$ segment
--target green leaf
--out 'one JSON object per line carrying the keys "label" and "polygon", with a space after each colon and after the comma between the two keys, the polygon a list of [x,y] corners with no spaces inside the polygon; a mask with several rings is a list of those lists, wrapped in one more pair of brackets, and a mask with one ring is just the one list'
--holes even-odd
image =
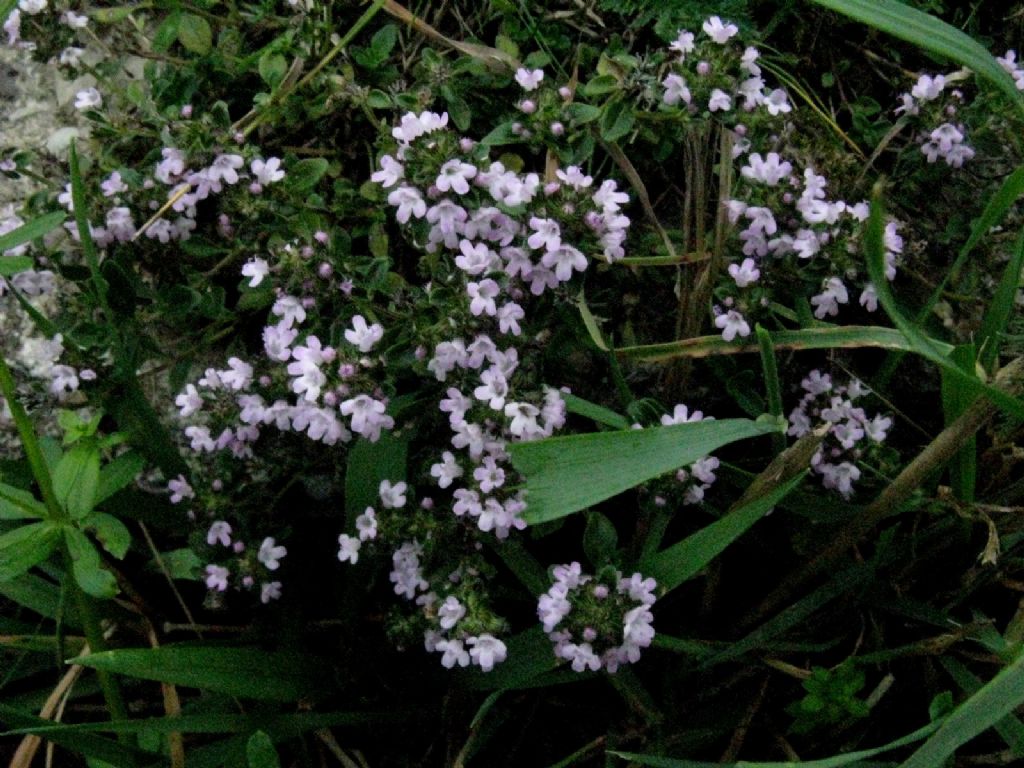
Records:
{"label": "green leaf", "polygon": [[[767,404],[769,413],[779,418],[784,418],[781,386],[778,371],[776,357],[770,333],[758,323],[755,330],[761,354],[762,366],[764,377]],[[773,446],[776,454],[785,449],[786,439],[782,433],[773,437]]]}
{"label": "green leaf", "polygon": [[778,426],[739,419],[728,419],[650,428],[557,437],[536,441],[511,444],[509,448],[515,468],[525,475],[528,507],[524,517],[531,524],[557,519],[588,507],[660,475],[696,461],[728,443],[777,431]]}
{"label": "green leaf", "polygon": [[991,680],[954,710],[933,735],[899,767],[901,768],[933,768],[942,764],[961,746],[990,728],[998,724],[1024,702],[1024,655],[1020,655],[1017,659],[1002,670]]}
{"label": "green leaf", "polygon": [[580,92],[585,96],[598,96],[607,94],[618,90],[621,86],[620,80],[613,75],[607,74],[603,75],[598,75],[592,78],[580,88]]}
{"label": "green leaf", "polygon": [[[957,499],[967,502],[973,502],[976,482],[976,438],[972,436],[949,462],[950,484]],[[972,392],[963,387],[944,370],[941,370],[941,392],[945,427],[949,427],[956,419],[962,415],[976,398]],[[966,373],[973,376],[975,372],[975,345],[971,343],[955,347],[950,359]]]}
{"label": "green leaf", "polygon": [[209,53],[212,47],[212,30],[209,23],[204,18],[194,14],[183,14],[178,24],[177,33],[178,40],[185,49],[200,56]]}
{"label": "green leaf", "polygon": [[185,686],[251,699],[288,702],[310,697],[323,691],[330,683],[330,667],[327,662],[299,652],[274,652],[248,647],[166,645],[158,648],[113,650],[77,658],[69,662],[113,673]]}
{"label": "green leaf", "polygon": [[655,578],[661,590],[670,591],[696,575],[740,536],[750,528],[802,482],[806,473],[802,473],[765,495],[727,514],[717,521],[653,556],[647,564],[641,566],[642,572]]}
{"label": "green leaf", "polygon": [[120,455],[101,468],[95,499],[95,506],[99,506],[104,501],[130,485],[145,467],[145,460],[140,454],[133,451],[129,451]]}
{"label": "green leaf", "polygon": [[600,130],[601,138],[608,142],[615,142],[624,137],[632,130],[635,123],[635,115],[630,104],[623,100],[618,100],[612,102],[605,107],[600,123]]}
{"label": "green leaf", "polygon": [[512,132],[512,122],[506,122],[500,124],[489,133],[481,139],[480,144],[486,147],[519,143],[522,139]]}
{"label": "green leaf", "polygon": [[182,15],[180,11],[174,11],[163,20],[152,34],[152,41],[151,43],[153,50],[159,53],[166,52],[178,37],[178,30]]}
{"label": "green leaf", "polygon": [[[613,751],[609,753],[642,766],[654,768],[840,768],[856,764],[875,756],[919,741],[934,732],[939,724],[931,723],[907,735],[876,748],[854,751],[821,759],[796,762],[763,762],[741,761],[734,763],[714,763],[662,757],[658,756]],[[936,763],[929,768],[941,765]]]}
{"label": "green leaf", "polygon": [[629,420],[614,411],[571,394],[561,393],[562,398],[566,405],[568,412],[583,416],[597,423],[620,430],[629,429],[631,425]]}
{"label": "green leaf", "polygon": [[51,522],[45,521],[20,526],[0,537],[0,581],[7,581],[23,574],[36,565],[48,558],[60,541],[60,528]]}
{"label": "green leaf", "polygon": [[75,527],[64,526],[64,537],[72,562],[72,571],[76,582],[86,594],[99,598],[110,598],[116,595],[118,591],[116,580],[111,572],[103,568],[101,555],[85,534]]}
{"label": "green leaf", "polygon": [[125,720],[87,722],[71,724],[57,724],[49,720],[39,720],[37,724],[28,724],[0,734],[0,738],[17,735],[36,734],[48,737],[52,734],[65,735],[76,733],[105,732],[123,734],[146,734],[189,733],[204,734],[251,733],[255,730],[262,730],[273,738],[291,738],[312,730],[342,726],[357,726],[370,724],[395,723],[400,725],[408,722],[411,714],[397,711],[381,712],[305,712],[274,715],[264,712],[255,712],[251,715],[231,713],[206,712],[202,714]]}
{"label": "green leaf", "polygon": [[705,669],[739,658],[752,651],[763,647],[772,640],[793,628],[805,626],[807,619],[834,599],[865,582],[874,575],[873,563],[863,562],[850,567],[843,571],[833,574],[831,580],[810,594],[790,606],[739,640],[733,642],[712,657],[703,661],[699,668]]}
{"label": "green leaf", "polygon": [[100,473],[100,453],[95,443],[90,441],[76,444],[62,456],[53,473],[53,481],[54,491],[59,502],[75,520],[80,519],[89,514],[94,508]]}
{"label": "green leaf", "polygon": [[[828,326],[793,330],[768,332],[774,349],[793,350],[803,350],[845,348],[878,348],[907,351],[914,351],[914,346],[900,331],[890,328],[871,326],[847,326],[841,327]],[[760,352],[760,345],[753,342],[747,343],[725,342],[719,334],[665,343],[616,348],[615,354],[630,359],[636,359],[651,362],[663,362],[677,358],[700,358],[709,356],[754,353]],[[952,346],[938,340],[930,340],[938,351],[945,354],[952,351]]]}
{"label": "green leaf", "polygon": [[138,10],[143,10],[152,7],[151,2],[143,2],[133,6],[124,6],[108,8],[94,8],[90,9],[90,18],[94,19],[101,24],[114,24],[122,22],[126,19],[134,12]]}
{"label": "green leaf", "polygon": [[600,108],[593,105],[581,103],[570,103],[565,109],[567,114],[575,125],[583,125],[592,122],[600,117],[602,113]]}
{"label": "green leaf", "polygon": [[258,71],[261,78],[270,88],[275,88],[283,79],[287,71],[288,67],[287,61],[284,56],[279,53],[269,50],[260,57],[258,64]]}
{"label": "green leaf", "polygon": [[33,519],[42,519],[47,517],[47,511],[45,505],[39,501],[29,492],[0,482],[0,520]]}
{"label": "green leaf", "polygon": [[496,666],[491,672],[485,673],[474,670],[460,675],[467,683],[468,687],[480,690],[510,689],[525,686],[540,675],[555,669],[560,663],[555,655],[551,641],[543,631],[543,627],[537,625],[514,636],[507,641],[507,660]]}
{"label": "green leaf", "polygon": [[[1020,757],[1024,756],[1024,723],[1011,713],[993,726],[1010,749],[1016,756]],[[940,657],[939,662],[966,694],[974,695],[982,686],[982,681],[958,661],[950,656]],[[933,708],[938,708],[943,704],[947,704],[942,712],[943,717],[954,709],[951,693],[947,692],[946,701],[933,703]]]}
{"label": "green leaf", "polygon": [[998,63],[988,50],[965,33],[933,16],[894,0],[812,0],[817,4],[848,16],[913,44],[923,49],[961,64],[992,83],[998,88],[1020,109],[1024,110],[1024,98],[1016,88],[1014,80]]}
{"label": "green leaf", "polygon": [[1022,231],[1012,255],[1007,265],[991,302],[986,311],[978,338],[980,351],[979,362],[985,371],[991,372],[998,358],[1000,343],[1009,321],[1016,309],[1016,298],[1020,282],[1021,272],[1024,267],[1024,231]]}
{"label": "green leaf", "polygon": [[287,176],[289,185],[297,191],[307,191],[312,189],[323,177],[328,170],[329,164],[325,158],[306,158],[295,163],[290,167]]}
{"label": "green leaf", "polygon": [[379,507],[379,487],[382,480],[387,480],[394,484],[405,479],[408,442],[389,433],[383,433],[378,441],[374,443],[367,440],[360,440],[353,445],[348,454],[345,477],[345,510],[349,524],[353,525],[356,517],[364,512],[367,507]]}
{"label": "green leaf", "polygon": [[983,394],[1002,409],[1020,418],[1024,418],[1024,402],[994,387],[981,383],[977,378],[965,373],[948,358],[949,353],[920,331],[917,326],[903,316],[898,307],[885,274],[885,253],[884,238],[885,218],[880,185],[876,185],[871,204],[871,211],[867,224],[865,243],[868,273],[874,285],[879,301],[892,321],[907,339],[913,351],[936,364],[970,391]]}
{"label": "green leaf", "polygon": [[382,63],[390,55],[396,44],[398,39],[397,27],[393,24],[386,24],[372,36],[370,46],[376,59]]}
{"label": "green leaf", "polygon": [[160,557],[171,578],[185,580],[198,580],[202,578],[202,572],[203,562],[193,550],[187,548],[183,548],[161,553]]}
{"label": "green leaf", "polygon": [[257,731],[247,740],[246,751],[248,768],[280,768],[280,761],[278,755],[268,734],[262,731]]}
{"label": "green leaf", "polygon": [[24,271],[31,269],[34,264],[34,258],[25,256],[4,256],[0,255],[0,277],[10,277]]}
{"label": "green leaf", "polygon": [[168,429],[149,402],[134,374],[127,373],[118,377],[104,399],[104,408],[116,421],[120,430],[127,434],[132,445],[144,456],[163,471],[166,477],[175,477],[180,474],[185,474],[188,470]]}
{"label": "green leaf", "polygon": [[586,513],[587,522],[583,538],[583,546],[585,554],[595,570],[599,570],[608,564],[614,561],[618,544],[618,535],[614,525],[607,516],[597,511],[592,510]]}
{"label": "green leaf", "polygon": [[[128,747],[110,739],[85,733],[53,731],[47,735],[47,740],[76,754],[98,760],[119,768],[139,768],[163,764],[162,757]],[[53,721],[40,718],[4,703],[0,703],[0,721],[16,728],[29,728],[34,727],[53,728]]]}
{"label": "green leaf", "polygon": [[[59,587],[55,584],[31,573],[25,573],[11,580],[0,582],[0,595],[15,603],[28,609],[46,618],[56,620],[61,613],[62,601]],[[65,612],[64,619],[68,624],[68,618]]]}
{"label": "green leaf", "polygon": [[94,512],[81,521],[81,528],[88,530],[92,530],[104,549],[114,557],[120,560],[124,558],[131,544],[131,535],[128,529],[118,518],[103,512]]}
{"label": "green leaf", "polygon": [[[59,211],[46,214],[30,221],[15,229],[0,236],[0,254],[41,237],[63,224],[67,217],[64,212]],[[21,260],[22,257],[8,257],[0,259],[0,265]],[[5,267],[0,266],[0,275],[13,274],[4,272]]]}

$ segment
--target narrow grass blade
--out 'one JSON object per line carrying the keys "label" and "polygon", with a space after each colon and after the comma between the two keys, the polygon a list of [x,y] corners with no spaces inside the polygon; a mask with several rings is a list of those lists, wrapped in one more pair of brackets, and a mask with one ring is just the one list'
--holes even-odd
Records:
{"label": "narrow grass blade", "polygon": [[701,664],[699,668],[704,669],[739,658],[753,650],[763,647],[777,637],[795,626],[802,625],[806,619],[836,598],[867,581],[874,575],[874,569],[871,563],[860,563],[834,575],[830,581],[804,598],[793,604],[742,638]]}
{"label": "narrow grass blade", "polygon": [[1009,321],[1016,308],[1016,297],[1020,283],[1021,271],[1024,266],[1024,231],[1022,233],[1007,264],[995,294],[985,314],[979,334],[980,344],[979,362],[985,371],[990,372],[997,361],[1001,339],[1006,330]]}
{"label": "narrow grass blade", "polygon": [[523,517],[531,524],[557,519],[586,508],[660,475],[696,461],[728,443],[776,432],[778,425],[739,419],[727,419],[635,430],[627,430],[550,438],[531,442],[511,444],[509,448],[514,466],[527,478],[526,488],[528,509]]}
{"label": "narrow grass blade", "polygon": [[[950,484],[956,497],[962,501],[969,502],[973,501],[976,482],[976,439],[972,437],[956,455],[949,464]],[[941,389],[945,427],[949,427],[970,405],[976,398],[974,393],[959,385],[958,381],[942,369],[941,374]],[[970,376],[974,374],[976,357],[974,343],[957,347],[951,355],[951,360]]]}
{"label": "narrow grass blade", "polygon": [[621,430],[629,429],[631,425],[629,420],[612,410],[571,394],[562,393],[561,396],[569,412],[588,418],[597,423]]}
{"label": "narrow grass blade", "polygon": [[[106,738],[86,733],[64,732],[47,733],[47,740],[76,754],[99,760],[119,768],[144,768],[148,766],[158,766],[166,764],[162,756],[150,754],[128,747]],[[20,729],[29,728],[49,728],[53,726],[53,722],[35,716],[9,705],[0,703],[0,722]]]}
{"label": "narrow grass blade", "polygon": [[988,50],[964,32],[926,13],[894,0],[813,0],[816,4],[850,17],[966,67],[978,75],[988,80],[1005,94],[1018,109],[1024,112],[1024,99],[1010,76],[998,63]]}
{"label": "narrow grass blade", "polygon": [[116,421],[119,429],[128,435],[130,443],[146,458],[161,469],[166,477],[171,478],[189,472],[167,428],[146,397],[137,379],[131,371],[118,375],[114,385],[104,397],[104,408]]}
{"label": "narrow grass blade", "polygon": [[577,307],[584,325],[594,344],[598,349],[604,352],[609,352],[610,350],[602,335],[598,322],[591,312],[582,291],[581,291],[577,299]]}
{"label": "narrow grass blade", "polygon": [[1024,655],[1020,655],[1018,659],[1003,669],[990,681],[954,710],[934,734],[902,764],[899,768],[932,768],[943,764],[959,747],[1000,722],[1024,702]]}
{"label": "narrow grass blade", "polygon": [[[918,313],[917,318],[918,325],[923,324],[930,316],[934,307],[941,298],[948,284],[956,278],[972,251],[991,230],[1001,221],[1008,211],[1024,193],[1024,166],[1018,168],[1006,178],[1001,186],[989,199],[980,217],[974,221],[970,235],[960,250],[954,262]],[[881,367],[877,379],[881,385],[887,383],[903,355],[899,353],[894,353],[889,355]]]}
{"label": "narrow grass blade", "polygon": [[[846,348],[876,348],[907,351],[912,351],[913,347],[903,334],[892,328],[869,326],[845,326],[841,327],[820,327],[768,332],[772,344],[775,349],[799,351],[821,349]],[[759,343],[745,343],[725,342],[719,334],[657,344],[623,347],[615,350],[615,354],[623,358],[641,360],[648,362],[663,362],[677,358],[699,358],[720,355],[760,353]],[[950,345],[936,341],[935,345],[939,350],[948,351],[952,349]]]}
{"label": "narrow grass blade", "polygon": [[[769,332],[758,324],[755,331],[760,351],[766,391],[766,400],[769,413],[781,419],[783,415],[783,406],[781,388],[773,343]],[[780,433],[772,436],[775,455],[785,449],[786,439],[784,435]]]}
{"label": "narrow grass blade", "polygon": [[293,701],[321,693],[329,678],[329,665],[322,661],[296,652],[271,652],[253,647],[171,646],[146,649],[118,649],[76,658],[68,662],[128,676],[225,693],[243,698],[278,701]]}
{"label": "narrow grass blade", "polygon": [[[1016,716],[1011,713],[993,726],[1013,753],[1019,757],[1024,757],[1024,724]],[[939,662],[962,690],[969,695],[974,695],[983,685],[982,681],[978,678],[957,660],[949,656],[940,657]]]}
{"label": "narrow grass blade", "polygon": [[[36,239],[42,237],[63,224],[67,217],[63,211],[57,211],[38,217],[7,233],[0,236],[0,257],[5,252]],[[0,259],[0,263],[13,259],[13,257],[5,257]]]}
{"label": "narrow grass blade", "polygon": [[75,143],[72,141],[70,148],[70,170],[73,211],[80,242],[90,274],[97,300],[102,308],[107,322],[113,322],[114,316],[109,304],[107,294],[107,284],[100,273],[98,252],[91,234],[86,197]]}
{"label": "narrow grass blade", "polygon": [[805,475],[801,474],[767,494],[727,514],[720,519],[654,556],[642,569],[643,573],[656,579],[661,590],[670,591],[699,573],[715,558],[773,508],[783,498],[801,483]]}
{"label": "narrow grass blade", "polygon": [[885,259],[884,236],[885,219],[880,185],[876,185],[871,204],[871,213],[868,220],[865,241],[868,271],[881,304],[890,318],[910,344],[912,351],[933,362],[972,392],[983,394],[1003,410],[1024,419],[1024,402],[1000,390],[982,383],[977,379],[959,369],[949,358],[947,352],[919,330],[915,324],[903,316],[897,305],[885,274]]}
{"label": "narrow grass blade", "polygon": [[[0,582],[0,593],[3,597],[48,619],[57,620],[61,613],[61,602],[60,589],[57,585],[31,573],[26,573],[10,581]],[[77,627],[77,618],[73,622],[65,612],[63,619],[65,626],[70,625]]]}
{"label": "narrow grass blade", "polygon": [[494,551],[524,586],[531,595],[538,596],[544,593],[551,585],[546,570],[540,563],[527,549],[521,541],[510,539],[494,543],[492,547]]}
{"label": "narrow grass blade", "polygon": [[[617,752],[609,753],[628,761],[653,768],[840,768],[860,763],[877,755],[912,744],[934,733],[939,727],[939,723],[931,723],[913,732],[879,747],[852,752],[821,759],[796,762],[762,762],[740,761],[728,764],[686,760],[631,753]],[[937,763],[929,768],[935,768]]]}

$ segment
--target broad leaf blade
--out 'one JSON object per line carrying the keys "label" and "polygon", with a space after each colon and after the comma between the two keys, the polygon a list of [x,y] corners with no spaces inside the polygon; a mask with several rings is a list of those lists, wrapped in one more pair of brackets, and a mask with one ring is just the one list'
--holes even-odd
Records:
{"label": "broad leaf blade", "polygon": [[880,186],[876,186],[871,205],[871,213],[868,220],[865,241],[868,271],[881,304],[890,318],[910,344],[912,351],[933,362],[968,390],[984,395],[1006,412],[1024,419],[1024,402],[965,373],[950,360],[947,351],[937,344],[901,313],[885,275],[885,256],[884,237],[885,217]]}
{"label": "broad leaf blade", "polygon": [[523,518],[534,524],[560,518],[598,503],[653,478],[698,460],[724,445],[740,440],[776,432],[779,426],[740,419],[727,419],[650,428],[567,436],[509,445],[514,467],[526,477],[527,510]]}
{"label": "broad leaf blade", "polygon": [[100,475],[100,452],[93,442],[83,442],[75,445],[62,456],[53,473],[54,492],[59,502],[75,520],[80,519],[88,514],[93,509]]}
{"label": "broad leaf blade", "polygon": [[118,589],[115,577],[103,567],[101,556],[87,536],[80,530],[70,526],[64,528],[65,539],[72,562],[72,570],[76,582],[85,593],[97,598],[110,598],[117,594]]}
{"label": "broad leaf blade", "polygon": [[998,63],[988,50],[964,32],[926,13],[894,0],[812,0],[817,4],[840,13],[967,67],[979,76],[988,80],[1007,95],[1018,108],[1024,110],[1024,99],[1010,76]]}
{"label": "broad leaf blade", "polygon": [[0,520],[31,519],[44,519],[47,515],[46,507],[29,492],[0,482]]}
{"label": "broad leaf blade", "polygon": [[170,645],[157,648],[113,650],[77,658],[71,662],[118,674],[197,688],[252,699],[276,701],[296,701],[321,692],[329,678],[329,665],[325,662],[303,654],[290,652],[273,652],[247,647],[189,646]]}
{"label": "broad leaf blade", "polygon": [[1020,655],[1018,659],[999,672],[994,678],[954,710],[941,726],[900,768],[930,768],[941,765],[961,746],[986,730],[998,724],[1024,701],[1024,655]]}
{"label": "broad leaf blade", "polygon": [[[43,236],[61,225],[66,220],[66,213],[58,211],[38,217],[7,233],[0,236],[0,254]],[[13,257],[8,257],[4,259],[0,259],[0,263],[4,263]]]}
{"label": "broad leaf blade", "polygon": [[[903,334],[892,328],[869,326],[819,327],[769,332],[770,341],[776,350],[793,350],[878,348],[900,351],[912,351],[913,347]],[[619,348],[614,353],[621,357],[652,362],[662,362],[677,358],[697,358],[724,355],[759,353],[761,348],[757,342],[744,343],[724,341],[719,335],[692,338],[679,341]],[[944,352],[952,349],[950,345],[936,341],[935,346]]]}
{"label": "broad leaf blade", "polygon": [[979,361],[984,370],[991,371],[998,358],[1000,343],[1009,321],[1016,308],[1016,298],[1020,281],[1021,271],[1024,266],[1024,231],[1017,242],[1012,255],[1005,269],[994,296],[985,314],[980,332],[980,348]]}
{"label": "broad leaf blade", "polygon": [[99,506],[104,501],[132,483],[145,466],[145,460],[139,453],[127,452],[117,457],[101,468],[95,499],[95,506]]}
{"label": "broad leaf blade", "polygon": [[734,541],[774,508],[777,503],[800,484],[805,477],[801,474],[767,494],[729,513],[720,519],[654,556],[642,570],[645,575],[653,576],[657,580],[659,587],[669,592],[697,574]]}
{"label": "broad leaf blade", "polygon": [[395,483],[406,479],[407,441],[384,432],[378,441],[358,440],[349,451],[345,477],[345,509],[349,524],[353,525],[356,517],[364,512],[367,507],[377,507],[379,503],[379,489],[382,479]]}
{"label": "broad leaf blade", "polygon": [[23,574],[31,568],[49,557],[60,540],[60,529],[51,522],[44,521],[20,526],[0,537],[0,581],[7,581]]}

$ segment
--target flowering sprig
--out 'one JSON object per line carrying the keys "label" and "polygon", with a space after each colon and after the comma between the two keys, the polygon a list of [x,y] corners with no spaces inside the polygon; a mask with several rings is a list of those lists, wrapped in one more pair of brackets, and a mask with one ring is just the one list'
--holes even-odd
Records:
{"label": "flowering sprig", "polygon": [[554,644],[554,655],[569,662],[573,670],[579,672],[605,670],[613,674],[622,665],[638,662],[642,650],[650,645],[654,637],[652,606],[655,602],[656,581],[635,572],[629,579],[613,569],[606,569],[596,576],[584,574],[580,563],[574,562],[552,568],[553,585],[547,592],[539,598],[537,612],[547,634]]}
{"label": "flowering sprig", "polygon": [[823,422],[828,425],[828,431],[823,442],[811,461],[812,469],[822,477],[822,485],[848,498],[854,493],[853,484],[861,477],[861,471],[856,464],[871,448],[884,442],[893,423],[891,418],[880,414],[869,416],[863,407],[854,405],[855,401],[870,393],[856,378],[844,385],[834,383],[830,375],[813,369],[800,383],[805,393],[799,404],[790,414],[788,434],[797,438],[808,433],[815,425]]}
{"label": "flowering sprig", "polygon": [[[915,130],[915,138],[929,164],[941,159],[950,167],[959,168],[976,155],[975,151],[967,142],[967,130],[963,122],[956,119],[965,100],[963,90],[951,86],[965,77],[965,72],[921,76],[911,90],[900,95],[900,106],[893,110],[895,114],[909,121]],[[1011,50],[1000,62],[1012,74],[1016,71]]]}
{"label": "flowering sprig", "polygon": [[[828,180],[809,166],[799,175],[792,163],[777,152],[752,152],[740,168],[740,177],[727,208],[728,219],[738,231],[739,253],[729,265],[717,292],[721,304],[716,309],[716,323],[726,341],[751,334],[750,318],[758,316],[773,298],[793,292],[794,287],[806,286],[815,317],[822,319],[838,315],[841,306],[850,304],[850,281],[861,280],[859,302],[869,313],[877,310],[877,295],[873,285],[864,279],[861,251],[862,228],[869,211],[867,201],[850,203],[828,196]],[[896,221],[889,221],[885,227],[886,277],[892,281],[904,244]]]}
{"label": "flowering sprig", "polygon": [[715,117],[736,130],[735,157],[744,152],[749,145],[748,128],[765,123],[778,123],[776,119],[791,112],[793,108],[785,89],[768,87],[758,62],[761,54],[756,47],[742,44],[737,38],[738,27],[713,15],[702,24],[702,34],[680,29],[669,49],[672,57],[666,73],[661,80],[663,109],[695,119],[701,117]]}
{"label": "flowering sprig", "polygon": [[[550,435],[564,423],[564,406],[557,392],[521,386],[516,377],[521,355],[514,345],[503,349],[494,338],[503,336],[511,340],[522,335],[529,295],[538,297],[567,283],[590,266],[586,253],[600,250],[606,262],[621,259],[628,220],[620,211],[629,198],[610,180],[595,188],[593,179],[576,166],[556,171],[557,180],[542,184],[538,173],[518,173],[489,158],[485,147],[449,132],[447,114],[406,114],[391,135],[398,143],[393,155],[385,154],[372,178],[388,192],[388,201],[396,210],[396,218],[428,252],[447,254],[448,273],[441,277],[447,284],[464,286],[467,313],[451,317],[451,335],[437,342],[425,369],[447,387],[438,407],[446,414],[453,434],[451,444],[462,456],[446,450],[430,471],[442,489],[451,489],[454,515],[474,522],[481,531],[503,538],[524,525],[520,514],[526,507],[518,493],[507,493],[507,440],[531,440]],[[524,73],[520,79],[533,91],[543,77],[538,71]]]}

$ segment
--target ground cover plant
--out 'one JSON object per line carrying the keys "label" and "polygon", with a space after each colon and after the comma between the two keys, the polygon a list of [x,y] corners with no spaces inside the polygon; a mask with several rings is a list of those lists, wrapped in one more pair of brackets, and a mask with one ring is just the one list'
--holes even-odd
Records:
{"label": "ground cover plant", "polygon": [[72,97],[46,145],[0,145],[0,175],[28,193],[0,211],[0,742],[9,766],[393,766],[1012,765],[1024,758],[1022,457],[1024,194],[1024,64],[1017,60],[1024,5],[881,0],[482,3],[148,2],[130,4],[0,0],[7,47],[55,71]]}

